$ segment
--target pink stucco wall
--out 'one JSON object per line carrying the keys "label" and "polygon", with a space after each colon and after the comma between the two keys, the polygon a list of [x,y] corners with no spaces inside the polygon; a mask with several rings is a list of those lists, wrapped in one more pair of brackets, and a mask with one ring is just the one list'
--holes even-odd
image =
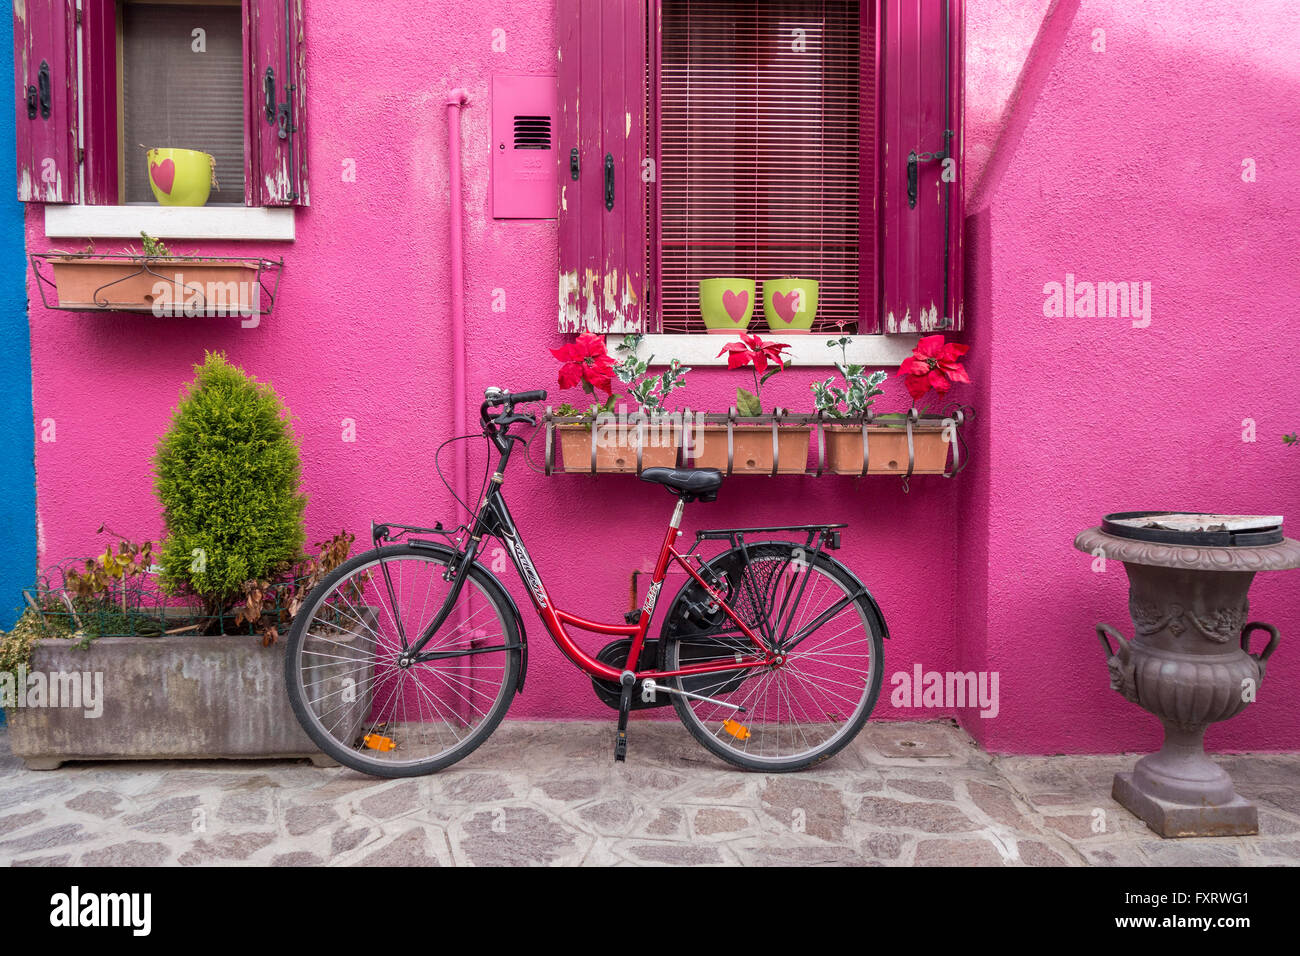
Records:
{"label": "pink stucco wall", "polygon": [[[1069,541],[1108,509],[1166,506],[1295,512],[1294,463],[1278,440],[1300,417],[1284,392],[1284,358],[1300,344],[1286,312],[1299,291],[1279,232],[1295,217],[1294,177],[1280,157],[1284,105],[1295,96],[1296,69],[1260,33],[1295,51],[1281,0],[1233,14],[1234,3],[1144,2],[1141,17],[1119,0],[1087,2],[1052,44],[1038,34],[1047,3],[969,0],[971,176],[983,204],[971,221],[969,368],[979,384],[963,397],[981,408],[974,466],[958,480],[916,478],[906,496],[894,479],[731,478],[717,503],[691,506],[685,527],[846,519],[852,525],[841,556],[875,591],[892,629],[878,719],[951,715],[892,707],[888,677],[897,671],[982,666],[1001,672],[1001,715],[992,720],[960,715],[989,748],[1014,751],[1111,750],[1154,743],[1153,723],[1109,690],[1092,622],[1125,623],[1123,569],[1096,576]],[[432,448],[450,433],[450,389],[445,92],[461,85],[472,99],[464,114],[469,387],[555,388],[556,234],[553,222],[500,222],[489,217],[489,89],[492,72],[547,72],[554,63],[553,8],[546,0],[461,4],[457,14],[411,0],[378,5],[312,0],[307,10],[312,208],[299,212],[297,242],[236,247],[287,258],[277,311],[254,330],[224,321],[81,315],[31,308],[35,421],[55,420],[57,441],[36,443],[41,558],[47,563],[96,551],[101,522],[124,534],[158,537],[161,529],[148,461],[192,364],[216,348],[276,388],[293,411],[304,463],[309,541],[346,527],[363,535],[371,520],[454,520],[453,503],[433,474]],[[628,577],[659,543],[672,498],[631,478],[547,478],[517,467],[506,492],[554,599],[576,612],[615,620],[627,607]],[[1084,278],[1151,280],[1156,308],[1150,328],[1133,330],[1126,320],[1044,319],[1042,285],[1071,271]],[[511,716],[580,718],[610,716],[532,618],[528,685]],[[1222,747],[1300,747],[1300,719],[1280,689],[1300,677],[1300,656],[1282,644],[1259,704],[1211,739]],[[1294,634],[1300,615],[1295,587],[1280,577],[1257,584],[1258,613]],[[740,379],[713,368],[693,372],[687,399],[693,407],[722,406]],[[826,371],[803,367],[769,383],[772,401],[809,408],[808,382]],[[28,214],[29,247],[48,249],[40,209]],[[358,52],[358,36],[384,53],[385,70]],[[1255,157],[1260,181],[1242,184],[1240,161]],[[1240,443],[1244,417],[1258,421],[1259,443]],[[1090,52],[1092,28],[1107,29],[1107,53]],[[893,382],[882,410],[904,407],[903,391]],[[235,244],[175,242],[172,246],[223,252]],[[1043,88],[1016,86],[1037,61]],[[343,419],[356,421],[356,443],[343,442]],[[491,50],[496,28],[506,30],[506,52]],[[505,290],[506,311],[492,311],[494,289]],[[344,161],[355,160],[356,182],[344,181]]]}
{"label": "pink stucco wall", "polygon": [[[1291,25],[1293,4],[1084,1],[1039,48],[1044,57],[998,146],[1013,147],[996,157],[970,211],[972,366],[981,370],[982,467],[963,488],[962,513],[971,520],[958,569],[959,635],[963,656],[1002,673],[1002,713],[997,721],[964,720],[991,750],[1063,752],[1148,748],[1159,742],[1158,724],[1110,691],[1092,623],[1103,619],[1130,633],[1124,568],[1112,561],[1101,575],[1070,545],[1074,534],[1109,510],[1172,508],[1289,515],[1293,537],[1300,529],[1300,460],[1280,440],[1300,418],[1286,363],[1300,352],[1300,329],[1293,320],[1300,282],[1293,262],[1299,205],[1295,169],[1285,159],[1300,76],[1300,40]],[[1208,742],[1221,749],[1300,747],[1300,716],[1292,691],[1300,677],[1300,590],[1294,573],[1260,577],[1253,591],[1253,615],[1279,625],[1284,636],[1258,700],[1240,717],[1210,730]],[[1151,282],[1153,307],[1150,326],[1138,329],[1126,318],[1046,318],[1043,286],[1071,273],[1084,280]],[[1256,161],[1257,181],[1242,182],[1243,159]],[[1246,419],[1255,422],[1258,441],[1242,441]],[[1105,52],[1094,52],[1098,29],[1105,31]]]}

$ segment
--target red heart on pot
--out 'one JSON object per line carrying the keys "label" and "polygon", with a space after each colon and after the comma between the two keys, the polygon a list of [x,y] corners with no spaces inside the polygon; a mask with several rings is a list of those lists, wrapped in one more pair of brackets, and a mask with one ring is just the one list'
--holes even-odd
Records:
{"label": "red heart on pot", "polygon": [[796,316],[801,298],[800,290],[793,290],[787,293],[774,292],[772,301],[774,309],[779,317],[786,322],[793,322]]}
{"label": "red heart on pot", "polygon": [[733,321],[738,323],[743,320],[745,313],[748,308],[749,295],[748,291],[735,292],[728,290],[723,293],[723,302],[726,313]]}
{"label": "red heart on pot", "polygon": [[175,181],[175,162],[169,158],[158,164],[150,162],[150,174],[153,181],[164,193],[170,194]]}

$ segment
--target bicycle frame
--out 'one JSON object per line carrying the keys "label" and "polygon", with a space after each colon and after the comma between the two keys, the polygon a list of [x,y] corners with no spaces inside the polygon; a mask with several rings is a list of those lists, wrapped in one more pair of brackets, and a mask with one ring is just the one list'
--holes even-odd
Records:
{"label": "bicycle frame", "polygon": [[[426,652],[422,650],[448,618],[485,538],[494,537],[502,541],[538,615],[558,648],[573,664],[592,677],[618,683],[624,671],[631,671],[638,682],[771,666],[776,656],[771,646],[749,627],[675,547],[686,502],[679,499],[667,529],[651,579],[648,595],[634,624],[610,624],[588,620],[554,605],[519,533],[502,494],[505,468],[517,437],[506,434],[497,445],[501,456],[484,500],[469,529],[469,541],[448,573],[453,583],[441,609],[410,646],[402,632],[403,657],[413,663],[444,658],[505,650],[504,645],[453,651]],[[637,669],[655,606],[669,567],[675,560],[753,645],[753,653],[740,656],[738,660],[692,665],[675,670]],[[574,627],[584,631],[632,639],[629,655],[623,671],[588,656],[573,640],[566,627]]]}

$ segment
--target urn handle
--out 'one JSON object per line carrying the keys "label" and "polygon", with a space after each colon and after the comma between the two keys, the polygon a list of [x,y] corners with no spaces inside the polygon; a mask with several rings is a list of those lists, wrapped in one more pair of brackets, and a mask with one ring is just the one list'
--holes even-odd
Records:
{"label": "urn handle", "polygon": [[[1118,656],[1121,661],[1127,662],[1130,656],[1130,648],[1128,640],[1117,630],[1104,623],[1097,623],[1096,631],[1109,660]],[[1108,637],[1113,638],[1117,645],[1115,649],[1111,648]]]}
{"label": "urn handle", "polygon": [[[1278,627],[1262,622],[1250,622],[1244,626],[1241,636],[1241,646],[1243,650],[1258,662],[1261,678],[1264,674],[1266,663],[1274,651],[1280,639]],[[1251,633],[1257,630],[1266,631],[1270,636],[1268,643],[1262,652],[1258,654],[1250,654],[1249,647],[1249,640]]]}
{"label": "urn handle", "polygon": [[[1097,623],[1096,631],[1106,653],[1111,687],[1131,702],[1138,703],[1139,699],[1135,676],[1135,665],[1129,641],[1115,629],[1103,623]],[[1108,638],[1113,638],[1117,647],[1112,651]]]}

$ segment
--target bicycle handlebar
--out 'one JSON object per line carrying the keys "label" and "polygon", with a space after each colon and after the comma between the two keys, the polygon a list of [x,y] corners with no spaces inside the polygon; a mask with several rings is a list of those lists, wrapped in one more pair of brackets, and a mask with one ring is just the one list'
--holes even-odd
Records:
{"label": "bicycle handlebar", "polygon": [[[518,422],[536,424],[536,417],[529,415],[516,415],[513,408],[517,404],[544,401],[548,391],[540,389],[516,393],[510,393],[500,388],[490,387],[485,392],[485,399],[481,406],[480,414],[484,427],[503,426]],[[505,413],[494,417],[490,413],[490,409],[505,406]]]}

